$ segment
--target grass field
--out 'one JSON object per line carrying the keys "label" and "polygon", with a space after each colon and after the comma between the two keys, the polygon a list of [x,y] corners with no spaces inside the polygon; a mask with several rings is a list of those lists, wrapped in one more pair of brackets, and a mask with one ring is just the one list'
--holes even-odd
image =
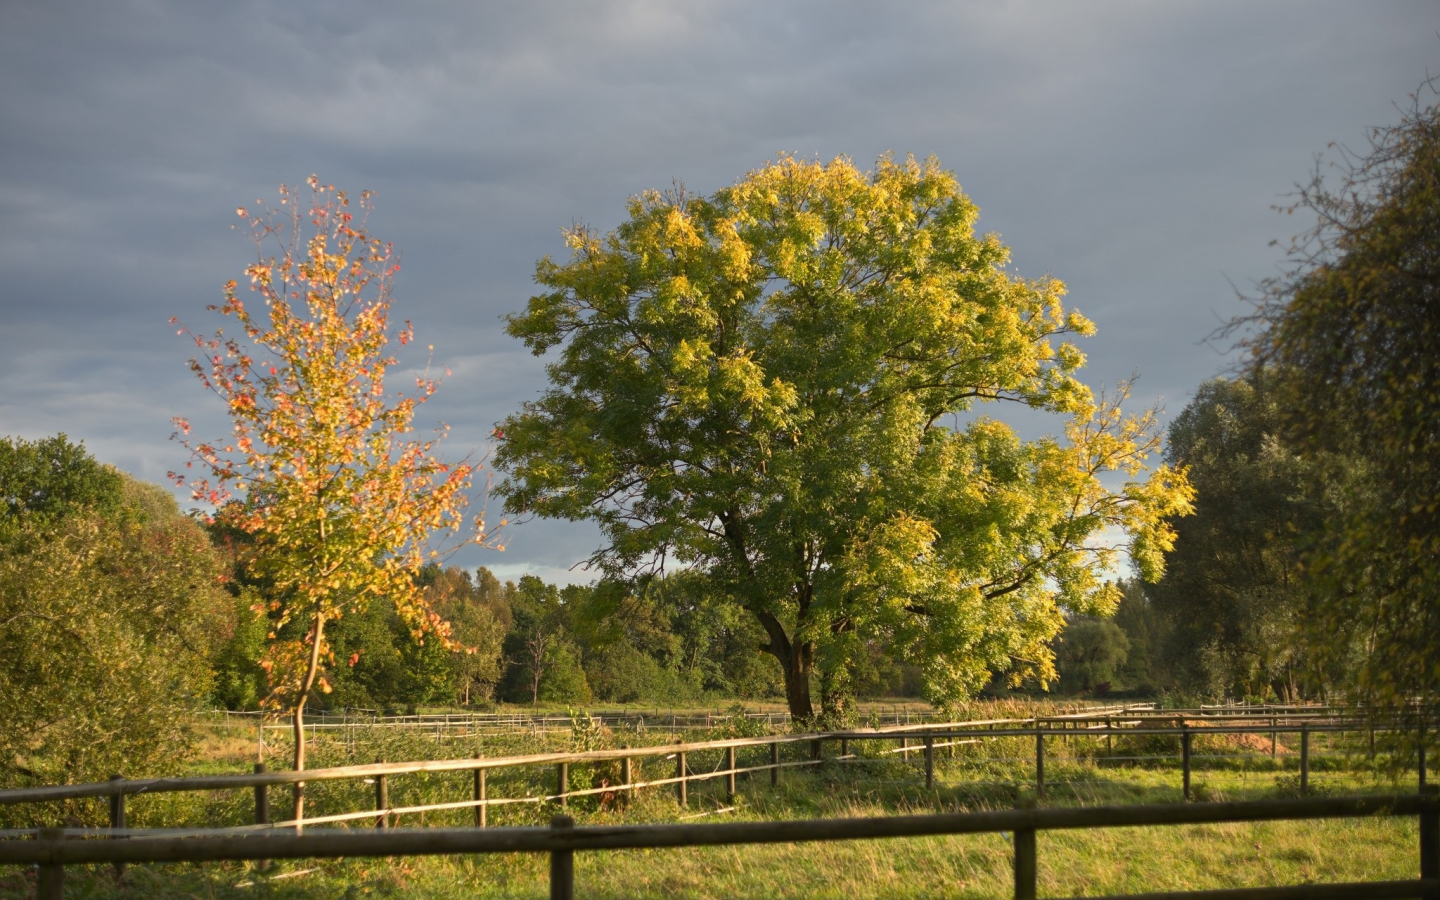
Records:
{"label": "grass field", "polygon": [[[1054,897],[1237,886],[1417,877],[1419,832],[1414,818],[1190,826],[1040,833],[1040,895]],[[767,846],[580,853],[576,855],[577,897],[756,897],[1008,897],[1012,891],[1010,836],[997,834]],[[1033,786],[1033,741],[1017,739],[958,749],[938,760],[936,787],[926,791],[916,758],[907,763],[881,746],[860,745],[861,764],[828,763],[818,770],[787,770],[779,788],[770,788],[768,774],[741,780],[734,810],[727,812],[722,779],[691,785],[689,808],[679,809],[670,790],[654,788],[626,806],[585,799],[570,804],[579,825],[647,822],[769,820],[1008,808]],[[69,870],[66,897],[329,898],[382,897],[449,898],[547,897],[548,861],[544,856],[499,855],[486,857],[349,860],[279,864],[264,878],[240,864],[133,867],[118,885],[103,868]],[[1102,758],[1102,740],[1054,740],[1047,759],[1047,806],[1177,802],[1181,775],[1173,760],[1120,764]],[[1269,757],[1267,739],[1197,739],[1196,753],[1226,757],[1197,759],[1193,785],[1200,800],[1235,800],[1296,795],[1295,760]],[[1396,782],[1354,745],[1320,743],[1312,749],[1311,792],[1326,794],[1414,791],[1413,774]],[[227,793],[136,797],[131,805],[133,825],[238,824],[248,820],[248,797]],[[388,760],[472,754],[477,747],[398,732],[367,736],[359,745],[339,735],[318,741],[315,765],[363,761],[380,749]],[[391,786],[393,805],[462,798],[468,774],[397,776]],[[254,755],[253,742],[216,733],[201,769],[235,772]],[[317,811],[368,808],[367,786],[334,782],[311,787]],[[549,770],[514,773],[491,781],[491,797],[549,789]],[[580,728],[575,735],[546,738],[547,749],[644,742],[645,734],[586,734]],[[492,811],[492,825],[542,824],[554,809],[529,803]],[[0,868],[0,897],[34,896],[32,874]],[[543,749],[524,736],[486,737],[486,755]],[[465,824],[469,813],[413,815],[400,825]],[[1168,744],[1152,742],[1115,750],[1169,752]],[[574,767],[571,785],[606,774]],[[710,770],[715,760],[696,759],[696,770]]]}

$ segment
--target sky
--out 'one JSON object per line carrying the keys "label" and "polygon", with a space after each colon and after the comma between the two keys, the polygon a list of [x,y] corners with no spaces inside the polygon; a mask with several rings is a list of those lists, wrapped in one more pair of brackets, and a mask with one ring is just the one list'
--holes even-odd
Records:
{"label": "sky", "polygon": [[[33,439],[63,431],[99,458],[161,484],[187,455],[170,437],[177,414],[217,439],[228,432],[222,406],[187,371],[190,348],[167,320],[210,332],[220,320],[204,310],[255,255],[234,211],[313,174],[350,192],[376,191],[371,230],[403,253],[395,310],[450,373],[425,412],[451,426],[446,455],[485,454],[494,424],[545,388],[544,363],[503,333],[503,315],[524,308],[539,258],[566,256],[560,230],[577,222],[608,230],[621,222],[627,197],[677,182],[706,195],[784,153],[869,166],[883,152],[937,157],[981,208],[980,230],[1001,235],[1020,274],[1061,278],[1072,305],[1097,323],[1084,378],[1096,388],[1137,373],[1133,402],[1179,413],[1200,383],[1234,366],[1230,345],[1206,337],[1246,308],[1237,295],[1278,270],[1283,242],[1306,224],[1274,211],[1332,142],[1363,148],[1367,128],[1397,121],[1397,107],[1440,63],[1440,8],[1432,2],[904,2],[461,2],[112,0],[58,3],[5,0],[0,18],[0,434]],[[598,533],[586,524],[533,521],[509,528],[505,553],[469,548],[451,561],[566,582],[591,578],[573,567],[597,546]]]}

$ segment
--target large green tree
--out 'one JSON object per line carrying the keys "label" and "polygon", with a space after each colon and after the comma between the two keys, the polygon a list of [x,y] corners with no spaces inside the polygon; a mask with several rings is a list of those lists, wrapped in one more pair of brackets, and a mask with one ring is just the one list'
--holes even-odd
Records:
{"label": "large green tree", "polygon": [[1314,215],[1314,226],[1294,241],[1291,269],[1265,285],[1253,323],[1261,326],[1251,343],[1255,365],[1273,367],[1289,375],[1283,383],[1286,437],[1294,447],[1311,456],[1334,452],[1356,459],[1366,472],[1332,513],[1305,557],[1318,600],[1307,616],[1312,649],[1335,668],[1351,673],[1350,690],[1379,709],[1420,710],[1431,720],[1440,715],[1440,475],[1440,247],[1440,113],[1434,80],[1417,92],[1397,125],[1375,129],[1364,152],[1343,154],[1301,189],[1293,209]]}
{"label": "large green tree", "polygon": [[[792,713],[812,716],[811,678],[819,675],[826,712],[845,717],[851,662],[876,642],[921,663],[931,698],[945,701],[975,692],[997,671],[1053,677],[1048,642],[1063,624],[1061,609],[1106,613],[1117,597],[1101,576],[1123,541],[1150,577],[1171,534],[1164,518],[1187,507],[1184,475],[1166,468],[1110,491],[1099,476],[1118,469],[1135,478],[1158,441],[1152,417],[1125,418],[1114,403],[1097,403],[1075,375],[1084,358],[1068,337],[1091,333],[1091,323],[1062,304],[1063,284],[1016,277],[998,237],[973,233],[978,210],[937,162],[883,158],[867,173],[842,158],[825,164],[786,157],[709,197],[649,192],[630,202],[628,221],[607,235],[578,226],[567,233],[572,259],[539,263],[536,278],[547,289],[507,326],[537,354],[559,347],[548,392],[502,423],[497,461],[508,510],[598,522],[606,541],[590,561],[611,576],[628,577],[674,562],[705,572],[723,595],[753,616],[766,632],[761,649],[779,660]],[[1068,416],[1065,440],[1021,441],[1010,427],[971,413],[981,401],[1004,401]]]}

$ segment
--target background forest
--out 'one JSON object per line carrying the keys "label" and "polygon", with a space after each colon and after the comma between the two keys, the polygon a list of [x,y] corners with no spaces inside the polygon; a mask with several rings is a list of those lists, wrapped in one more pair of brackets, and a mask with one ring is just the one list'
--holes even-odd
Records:
{"label": "background forest", "polygon": [[[235,547],[245,536],[200,524],[182,513],[168,491],[119,473],[61,435],[38,441],[0,440],[0,481],[6,501],[1,527],[6,643],[30,652],[7,654],[2,673],[8,697],[62,683],[78,694],[65,707],[121,703],[121,696],[83,692],[102,682],[55,670],[55,663],[105,657],[127,647],[139,679],[167,684],[175,701],[187,698],[230,709],[256,709],[267,688],[260,662],[270,624],[255,608],[266,586],[237,565]],[[1022,685],[1021,693],[1057,692],[1069,696],[1157,696],[1299,698],[1323,689],[1293,635],[1303,598],[1295,536],[1314,529],[1338,501],[1337,466],[1317,468],[1279,443],[1276,398],[1263,377],[1208,381],[1169,427],[1168,462],[1187,467],[1198,492],[1193,515],[1176,520],[1180,536],[1158,584],[1122,580],[1123,597],[1113,619],[1072,615],[1055,646],[1058,682]],[[757,623],[709,595],[706,580],[682,572],[642,581],[638,591],[614,582],[559,587],[533,576],[502,582],[485,567],[474,571],[430,565],[417,576],[429,603],[453,624],[460,653],[418,636],[384,600],[335,624],[327,690],[315,697],[317,707],[401,710],[444,705],[686,703],[784,698],[776,661],[756,651],[764,637]],[[920,670],[876,645],[850,675],[859,698],[920,697]],[[131,701],[149,696],[154,729],[167,720],[161,695],[105,682]],[[86,595],[106,597],[106,618],[97,618]],[[44,627],[62,617],[80,627],[68,630]],[[997,679],[987,692],[1010,693]]]}
{"label": "background forest", "polygon": [[[185,516],[168,491],[116,471],[61,435],[37,441],[0,439],[0,641],[0,691],[6,698],[0,764],[6,779],[56,781],[125,763],[133,770],[183,738],[185,714],[197,708],[257,709],[268,688],[261,660],[272,625],[261,602],[267,585],[248,575],[236,549],[246,536]],[[1323,693],[1332,683],[1307,659],[1297,626],[1307,597],[1299,556],[1302,539],[1344,504],[1344,477],[1357,477],[1358,463],[1318,465],[1287,449],[1278,436],[1278,401],[1264,376],[1207,382],[1169,427],[1168,462],[1188,467],[1197,492],[1194,514],[1176,521],[1179,537],[1159,583],[1121,580],[1122,599],[1113,618],[1071,615],[1055,644],[1057,682],[1009,688],[997,677],[984,693],[1146,697],[1301,699]],[[311,706],[399,711],[438,706],[660,704],[784,700],[783,677],[775,659],[756,650],[765,637],[752,617],[711,595],[706,579],[682,572],[635,582],[556,586],[531,575],[503,583],[493,573],[429,565],[416,576],[429,605],[452,623],[459,652],[417,634],[383,598],[333,624],[327,680]],[[857,698],[921,697],[921,669],[875,643],[850,673]]]}

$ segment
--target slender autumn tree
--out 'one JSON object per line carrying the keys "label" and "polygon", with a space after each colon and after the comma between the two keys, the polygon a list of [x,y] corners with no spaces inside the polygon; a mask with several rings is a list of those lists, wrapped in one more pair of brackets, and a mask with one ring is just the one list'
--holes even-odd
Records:
{"label": "slender autumn tree", "polygon": [[[294,769],[305,769],[304,707],[313,690],[326,690],[326,625],[379,597],[389,598],[418,634],[449,642],[449,626],[427,606],[413,573],[437,552],[427,548],[436,531],[449,531],[469,541],[486,541],[484,517],[466,521],[463,508],[477,466],[468,461],[447,465],[435,453],[444,425],[432,440],[412,439],[414,412],[438,387],[431,377],[418,377],[413,395],[386,395],[385,378],[395,360],[387,348],[392,338],[404,345],[414,339],[410,322],[394,327],[390,315],[393,279],[398,269],[391,246],[370,237],[346,195],[310,177],[308,196],[282,185],[280,207],[237,211],[257,245],[257,261],[246,269],[250,289],[262,302],[247,305],[233,280],[226,284],[224,303],[208,308],[236,321],[238,334],[197,335],[182,327],[200,350],[189,364],[202,383],[224,401],[233,424],[233,437],[223,442],[193,441],[187,421],[176,418],[177,435],[206,475],[196,479],[174,476],[192,489],[194,498],[217,505],[217,515],[252,536],[246,564],[269,583],[270,642],[263,664],[270,676],[269,708],[288,710],[295,731]],[[294,814],[303,815],[304,785],[296,785]],[[370,210],[368,191],[358,206]]]}
{"label": "slender autumn tree", "polygon": [[[547,289],[510,320],[509,331],[539,355],[555,349],[548,392],[502,423],[497,461],[508,510],[598,523],[606,541],[590,561],[611,576],[630,577],[673,561],[708,575],[716,590],[753,616],[767,636],[760,649],[780,662],[793,715],[812,716],[811,678],[820,677],[822,710],[839,722],[851,714],[849,674],[864,648],[881,644],[923,667],[929,697],[941,702],[971,694],[993,674],[1054,676],[1048,642],[1064,624],[1061,611],[1106,613],[1119,595],[1101,576],[1123,542],[1149,578],[1157,576],[1173,533],[1165,518],[1189,509],[1184,473],[1162,466],[1138,478],[1159,439],[1153,416],[1126,417],[1112,402],[1098,402],[1074,374],[1085,358],[1068,338],[1091,333],[1091,323],[1062,304],[1063,284],[1015,277],[999,239],[973,233],[978,210],[937,162],[883,159],[868,173],[841,159],[825,164],[784,157],[710,197],[648,193],[631,202],[628,220],[609,235],[573,228],[569,262],[540,261],[535,278]],[[981,402],[1015,403],[1067,416],[1064,440],[1021,441],[1009,426],[972,415]],[[1136,479],[1115,490],[1101,480],[1109,471]]]}

